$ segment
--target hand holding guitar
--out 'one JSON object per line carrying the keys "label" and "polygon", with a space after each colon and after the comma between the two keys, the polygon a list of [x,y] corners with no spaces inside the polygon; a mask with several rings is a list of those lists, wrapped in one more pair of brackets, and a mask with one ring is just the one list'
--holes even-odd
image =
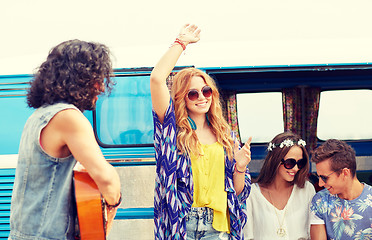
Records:
{"label": "hand holding guitar", "polygon": [[107,235],[108,235],[112,227],[112,224],[116,215],[118,207],[120,206],[122,200],[122,196],[120,193],[120,197],[118,201],[115,205],[108,205],[106,202],[107,217],[106,234]]}
{"label": "hand holding guitar", "polygon": [[106,237],[109,233],[118,208],[121,202],[121,193],[119,199],[115,205],[109,205],[103,198],[96,184],[85,169],[85,168],[80,165],[74,169],[74,174],[75,196],[79,223],[80,239],[83,240],[94,238],[95,239],[106,239]]}

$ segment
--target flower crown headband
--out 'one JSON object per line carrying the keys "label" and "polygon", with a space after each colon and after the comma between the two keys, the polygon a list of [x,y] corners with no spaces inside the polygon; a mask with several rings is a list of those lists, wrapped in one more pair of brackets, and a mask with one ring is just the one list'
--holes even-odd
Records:
{"label": "flower crown headband", "polygon": [[[267,149],[269,151],[274,151],[272,150],[278,146],[281,148],[286,147],[290,147],[294,146],[295,142],[291,139],[287,139],[283,140],[280,144],[276,144],[271,142],[270,141]],[[297,145],[300,145],[304,147],[306,146],[306,142],[304,140],[300,139],[297,141]]]}

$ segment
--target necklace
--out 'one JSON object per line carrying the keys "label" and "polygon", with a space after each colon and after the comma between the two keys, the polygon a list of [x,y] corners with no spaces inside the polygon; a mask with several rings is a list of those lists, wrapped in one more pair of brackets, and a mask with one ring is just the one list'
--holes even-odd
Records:
{"label": "necklace", "polygon": [[276,232],[279,237],[283,237],[286,236],[286,232],[283,226],[284,224],[285,217],[286,213],[287,207],[285,206],[283,217],[281,221],[280,220],[278,215],[277,210],[273,201],[272,200],[270,191],[268,189],[268,192],[270,200],[271,201],[276,215],[279,225],[279,227]]}

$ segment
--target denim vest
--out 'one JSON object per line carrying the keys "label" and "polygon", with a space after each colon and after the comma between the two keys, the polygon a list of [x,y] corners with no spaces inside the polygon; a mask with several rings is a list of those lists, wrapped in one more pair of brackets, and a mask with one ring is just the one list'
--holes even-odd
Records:
{"label": "denim vest", "polygon": [[73,168],[76,162],[72,155],[65,158],[56,158],[49,155],[43,150],[40,144],[40,135],[42,130],[57,113],[65,109],[75,109],[79,111],[74,105],[62,103],[44,106],[39,108],[30,116],[25,125],[22,135],[19,150],[19,156],[12,196],[10,222],[10,238],[13,240],[23,239],[24,240],[38,239],[42,240],[53,239],[74,239],[76,210],[72,184],[73,174]]}

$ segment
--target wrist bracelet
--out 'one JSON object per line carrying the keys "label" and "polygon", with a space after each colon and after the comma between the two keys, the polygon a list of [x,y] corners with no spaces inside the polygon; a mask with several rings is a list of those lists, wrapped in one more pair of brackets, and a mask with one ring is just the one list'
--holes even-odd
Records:
{"label": "wrist bracelet", "polygon": [[185,52],[186,46],[183,41],[182,41],[178,38],[177,37],[174,43],[174,44],[178,44],[181,45],[181,46]]}
{"label": "wrist bracelet", "polygon": [[245,175],[245,171],[239,171],[236,166],[235,164],[235,171],[242,174],[244,173]]}
{"label": "wrist bracelet", "polygon": [[110,208],[116,208],[121,204],[122,200],[122,195],[120,191],[120,196],[118,202],[116,204],[112,205],[109,204],[105,201],[107,207]]}

